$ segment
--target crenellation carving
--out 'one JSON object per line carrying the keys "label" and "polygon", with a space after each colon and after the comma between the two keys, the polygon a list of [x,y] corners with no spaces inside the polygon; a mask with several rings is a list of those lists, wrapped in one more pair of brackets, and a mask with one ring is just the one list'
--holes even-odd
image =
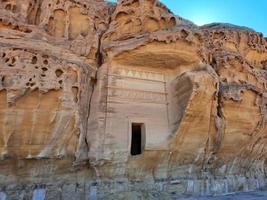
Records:
{"label": "crenellation carving", "polygon": [[122,77],[138,79],[144,80],[153,81],[165,82],[164,74],[158,72],[146,71],[137,70],[131,69],[121,68],[119,68],[114,72],[115,73],[110,75],[117,75]]}

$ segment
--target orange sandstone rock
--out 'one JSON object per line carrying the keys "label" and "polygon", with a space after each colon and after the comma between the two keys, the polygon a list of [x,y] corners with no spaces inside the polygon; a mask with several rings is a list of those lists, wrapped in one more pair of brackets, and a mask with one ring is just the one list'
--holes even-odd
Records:
{"label": "orange sandstone rock", "polygon": [[[36,0],[1,0],[0,5],[0,171],[0,186],[16,183],[43,184],[57,183],[63,180],[72,183],[77,182],[76,176],[91,179],[127,178],[129,180],[186,180],[183,193],[196,194],[213,194],[246,189],[251,177],[258,181],[254,189],[264,186],[267,171],[267,127],[267,40],[262,34],[250,29],[227,24],[212,24],[199,27],[188,21],[175,15],[158,0],[120,0],[116,5],[100,0]],[[223,189],[214,188],[217,183],[209,181],[213,178],[222,179]],[[235,179],[235,184],[225,177],[248,177],[244,179]]]}

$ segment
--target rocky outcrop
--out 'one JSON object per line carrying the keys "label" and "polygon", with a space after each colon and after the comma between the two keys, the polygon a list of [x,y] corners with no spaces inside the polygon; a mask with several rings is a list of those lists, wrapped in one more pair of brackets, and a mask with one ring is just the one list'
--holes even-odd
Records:
{"label": "rocky outcrop", "polygon": [[[133,191],[141,190],[144,198],[171,198],[180,194],[203,195],[253,190],[266,186],[267,163],[266,152],[267,118],[267,40],[262,34],[250,29],[227,24],[212,24],[199,27],[188,21],[175,15],[158,0],[120,0],[116,5],[100,0],[46,0],[1,0],[0,5],[0,183],[2,188],[0,196],[8,195],[12,200],[22,195],[26,199],[36,195],[45,195],[47,199],[61,199],[108,198],[129,198],[136,195]],[[145,191],[144,185],[149,186]]]}

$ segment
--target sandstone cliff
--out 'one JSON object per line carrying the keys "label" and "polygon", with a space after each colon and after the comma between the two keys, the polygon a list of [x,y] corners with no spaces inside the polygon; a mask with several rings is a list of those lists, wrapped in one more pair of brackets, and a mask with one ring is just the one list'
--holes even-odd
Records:
{"label": "sandstone cliff", "polygon": [[[129,196],[128,192],[141,190],[151,195],[155,191],[160,191],[167,195],[177,192],[181,194],[214,194],[257,189],[266,185],[267,163],[267,38],[253,30],[228,24],[212,24],[199,27],[188,21],[175,15],[158,0],[121,0],[114,4],[99,0],[0,0],[0,185],[2,189],[1,195],[7,194],[11,200],[22,194],[25,199],[30,198],[33,187],[44,189],[47,199],[65,199],[104,198],[116,198],[110,195],[123,191]],[[133,155],[135,142],[139,144],[137,155]],[[144,191],[142,184],[151,186]],[[135,126],[139,139],[135,140]]]}

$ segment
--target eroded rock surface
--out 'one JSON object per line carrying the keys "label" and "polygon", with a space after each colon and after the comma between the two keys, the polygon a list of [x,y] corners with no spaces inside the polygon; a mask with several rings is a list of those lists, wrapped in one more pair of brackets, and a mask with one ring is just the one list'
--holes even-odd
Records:
{"label": "eroded rock surface", "polygon": [[[267,38],[253,30],[228,24],[212,24],[199,27],[188,21],[175,15],[158,0],[120,0],[116,5],[100,0],[0,0],[0,184],[2,188],[2,195],[10,195],[11,199],[23,194],[26,199],[38,189],[45,190],[47,199],[57,199],[57,195],[64,199],[107,198],[108,194],[122,192],[122,198],[128,198],[132,191],[142,190],[144,195],[151,197],[159,191],[169,194],[204,195],[254,190],[266,186],[267,160]],[[143,184],[148,186],[147,192],[141,189]]]}

